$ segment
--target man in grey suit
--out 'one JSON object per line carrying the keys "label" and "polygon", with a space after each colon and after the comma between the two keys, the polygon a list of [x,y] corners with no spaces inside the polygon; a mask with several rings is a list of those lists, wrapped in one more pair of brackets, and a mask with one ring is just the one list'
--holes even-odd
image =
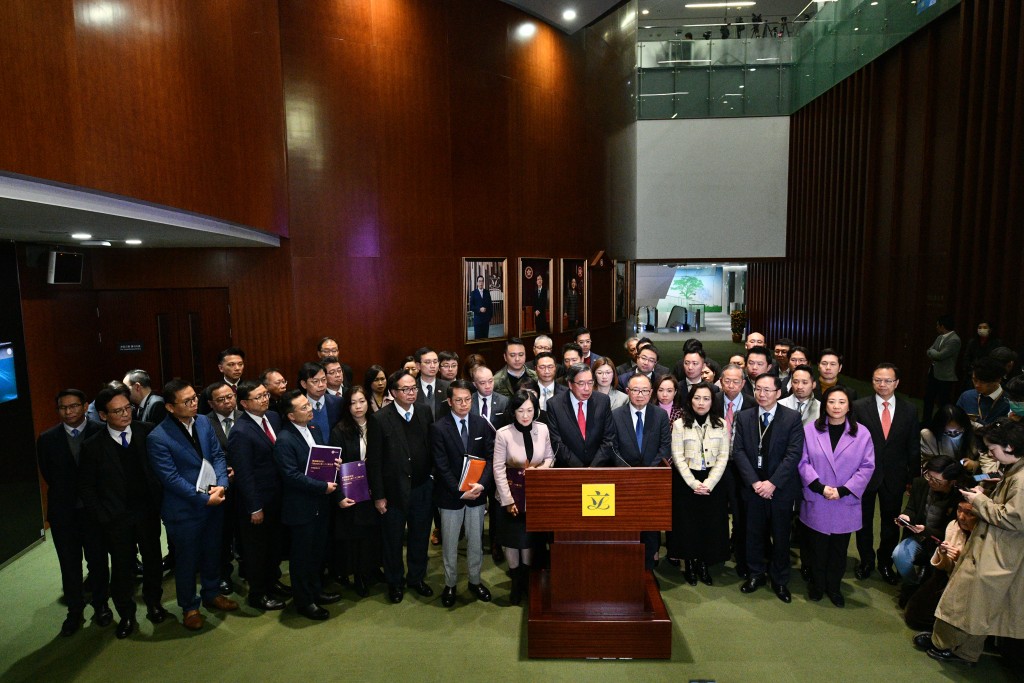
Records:
{"label": "man in grey suit", "polygon": [[954,401],[953,394],[957,381],[956,366],[961,347],[961,341],[955,330],[952,315],[946,314],[939,317],[936,322],[937,337],[926,353],[931,362],[927,379],[926,393],[924,397],[922,422],[928,423],[932,417],[934,408],[939,408]]}
{"label": "man in grey suit", "polygon": [[802,423],[805,426],[818,418],[820,413],[820,402],[814,395],[816,384],[813,370],[810,366],[802,365],[791,371],[790,376],[791,393],[784,398],[778,401],[779,404],[796,411],[800,414]]}
{"label": "man in grey suit", "polygon": [[592,371],[583,364],[575,364],[568,369],[566,377],[569,391],[548,401],[546,409],[552,445],[555,452],[557,467],[590,467],[615,466],[617,460],[615,454],[615,429],[611,414],[610,399],[604,394],[593,391],[594,383]]}
{"label": "man in grey suit", "polygon": [[505,414],[509,399],[502,395],[494,392],[494,383],[492,371],[485,366],[478,366],[474,369],[473,378],[473,384],[477,391],[473,394],[472,413],[486,419],[495,430],[509,423]]}
{"label": "man in grey suit", "polygon": [[[629,402],[612,411],[618,453],[617,464],[621,466],[640,467],[657,467],[662,460],[671,458],[671,428],[667,414],[662,409],[648,409],[652,391],[652,382],[647,376],[638,374],[631,378],[627,387]],[[645,568],[649,570],[654,568],[654,558],[660,544],[660,531],[643,531],[640,536],[645,548]]]}
{"label": "man in grey suit", "polygon": [[128,372],[125,376],[123,382],[129,388],[131,401],[134,407],[133,414],[133,419],[137,421],[148,422],[155,425],[162,421],[168,412],[164,409],[164,401],[161,396],[153,392],[149,373],[141,369],[135,369]]}

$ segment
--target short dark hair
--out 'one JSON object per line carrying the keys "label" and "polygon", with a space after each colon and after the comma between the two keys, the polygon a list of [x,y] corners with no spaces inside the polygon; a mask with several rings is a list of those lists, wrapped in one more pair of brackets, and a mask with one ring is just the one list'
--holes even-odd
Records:
{"label": "short dark hair", "polygon": [[536,420],[540,412],[539,401],[535,392],[530,391],[526,389],[519,389],[511,398],[508,407],[508,412],[512,413],[512,420],[515,420],[514,414],[516,410],[524,404],[528,402],[532,404],[534,409],[534,419]]}
{"label": "short dark hair", "polygon": [[707,361],[707,355],[702,346],[698,347],[694,346],[695,347],[684,347],[683,352],[683,358],[688,355],[692,355],[694,354],[698,355],[703,361]]}
{"label": "short dark hair", "polygon": [[941,315],[936,319],[936,324],[941,326],[948,330],[953,330],[955,325],[954,319],[952,315],[948,313]]}
{"label": "short dark hair", "polygon": [[259,378],[260,383],[266,384],[271,373],[276,373],[284,376],[284,373],[280,369],[275,367],[271,367],[264,370],[260,373]]}
{"label": "short dark hair", "polygon": [[57,393],[55,400],[56,405],[60,406],[60,399],[67,396],[73,396],[79,399],[83,404],[87,402],[86,395],[83,391],[73,388],[66,388]]}
{"label": "short dark hair", "polygon": [[213,392],[226,386],[230,386],[222,379],[214,382],[205,387],[203,394],[207,401],[213,400],[212,399]]}
{"label": "short dark hair", "polygon": [[825,408],[828,398],[835,393],[841,393],[846,396],[848,403],[848,411],[846,417],[849,433],[852,436],[856,436],[858,429],[858,423],[853,414],[853,403],[850,390],[842,384],[836,384],[825,391],[822,396],[820,414],[814,423],[816,431],[825,432],[828,428],[828,416]]}
{"label": "short dark hair", "polygon": [[137,383],[144,388],[151,388],[151,377],[147,371],[140,369],[133,369],[128,372],[127,375],[129,385]]}
{"label": "short dark hair", "polygon": [[578,339],[581,335],[585,334],[590,335],[591,331],[586,327],[580,326],[582,327],[577,328],[574,334],[573,340]]}
{"label": "short dark hair", "polygon": [[458,354],[452,351],[444,350],[438,353],[439,362],[451,361],[453,360],[457,362],[460,360]]}
{"label": "short dark hair", "polygon": [[995,359],[988,356],[984,356],[974,361],[972,368],[972,373],[975,378],[984,382],[993,382],[998,381],[1002,378],[1006,371],[1006,366]]}
{"label": "short dark hair", "polygon": [[763,374],[758,376],[754,381],[755,387],[758,381],[759,382],[763,379],[771,379],[776,390],[782,390],[782,382],[778,375],[768,372]]}
{"label": "short dark hair", "polygon": [[130,401],[130,393],[127,387],[123,385],[120,387],[115,387],[107,385],[98,393],[94,402],[98,412],[107,413],[107,407],[114,397],[118,396],[122,396]]}
{"label": "short dark hair", "polygon": [[573,342],[568,342],[561,347],[561,353],[563,360],[566,353],[572,351],[576,351],[582,360],[583,354],[582,349],[577,343]]}
{"label": "short dark hair", "polygon": [[279,405],[280,415],[285,416],[294,410],[294,403],[296,399],[306,394],[301,390],[297,389],[293,389],[285,392],[281,397]]}
{"label": "short dark hair", "polygon": [[1018,375],[1007,381],[1004,387],[1004,391],[1007,395],[1008,399],[1014,401],[1024,401],[1024,375]]}
{"label": "short dark hair", "polygon": [[524,341],[520,338],[516,337],[511,337],[505,341],[504,348],[506,352],[510,346],[515,345],[523,346],[525,350],[526,345]]}
{"label": "short dark hair", "polygon": [[709,426],[714,427],[719,427],[724,426],[725,422],[724,417],[723,402],[715,399],[715,394],[714,387],[709,383],[704,381],[691,385],[688,391],[686,400],[683,406],[683,420],[684,426],[688,427],[692,426],[696,416],[694,414],[692,408],[692,402],[697,390],[706,389],[711,393],[711,408],[708,414]]}
{"label": "short dark hair", "polygon": [[557,360],[552,352],[548,351],[544,351],[535,355],[534,360],[534,367],[538,361],[543,358],[550,358],[557,363]]}
{"label": "short dark hair", "polygon": [[232,346],[221,351],[218,356],[218,364],[222,364],[226,357],[234,355],[241,357],[244,361],[245,357],[245,353],[240,347]]}
{"label": "short dark hair", "polygon": [[432,353],[436,353],[433,349],[427,346],[423,346],[415,350],[413,354],[414,359],[417,364],[421,363],[423,356]]}
{"label": "short dark hair", "polygon": [[468,380],[462,379],[456,379],[451,381],[446,390],[446,397],[450,400],[453,396],[453,391],[456,389],[460,389],[473,393],[474,389],[473,385]]}
{"label": "short dark hair", "polygon": [[578,375],[584,372],[592,372],[590,367],[582,363],[577,363],[568,367],[566,371],[566,383],[573,383]]}
{"label": "short dark hair", "polygon": [[236,396],[238,401],[249,400],[250,394],[258,388],[264,385],[260,382],[249,380],[242,380],[236,388]]}
{"label": "short dark hair", "polygon": [[683,349],[683,355],[690,353],[695,352],[699,350],[703,352],[703,344],[699,339],[695,338],[689,338],[684,342]]}
{"label": "short dark hair", "polygon": [[397,370],[389,376],[388,375],[387,388],[389,392],[394,392],[397,387],[397,382],[403,377],[412,375],[411,371],[404,367],[398,370]]}
{"label": "short dark hair", "polygon": [[320,359],[319,363],[323,366],[326,372],[326,366],[330,364],[341,364],[339,358],[335,356],[328,356]]}
{"label": "short dark hair", "polygon": [[811,357],[810,351],[806,347],[798,345],[795,345],[790,348],[788,354],[790,358],[795,352],[799,352],[803,354],[809,361]]}
{"label": "short dark hair", "polygon": [[1024,457],[1024,423],[1006,419],[1001,419],[977,430],[977,435],[982,441],[1001,446],[1010,454],[1018,458]]}
{"label": "short dark hair", "polygon": [[841,367],[844,361],[842,354],[838,350],[831,348],[824,348],[819,354],[818,359],[819,364],[823,358],[830,355],[836,357]]}
{"label": "short dark hair", "polygon": [[175,403],[177,393],[191,386],[190,383],[180,378],[174,378],[165,384],[162,390],[162,397],[166,405],[169,406]]}
{"label": "short dark hair", "polygon": [[657,348],[652,342],[647,343],[642,346],[638,344],[637,349],[637,358],[639,355],[643,350],[648,350],[653,352],[656,357],[656,361],[660,359],[660,354]]}
{"label": "short dark hair", "polygon": [[786,337],[782,337],[774,342],[773,346],[784,346],[791,350],[795,345],[794,341]]}
{"label": "short dark hair", "polygon": [[311,361],[303,363],[298,373],[298,382],[303,382],[325,370],[324,365],[320,362],[316,362]]}
{"label": "short dark hair", "polygon": [[816,382],[817,377],[813,368],[808,365],[804,364],[800,365],[793,369],[790,375],[791,379],[797,372],[805,372],[809,375],[812,382]]}
{"label": "short dark hair", "polygon": [[763,356],[767,364],[771,364],[773,357],[770,351],[764,346],[757,346],[749,348],[744,357],[747,362],[752,355],[759,355]]}
{"label": "short dark hair", "polygon": [[880,370],[889,370],[893,371],[896,380],[900,380],[900,374],[899,370],[897,366],[890,362],[881,362],[875,367],[875,371]]}

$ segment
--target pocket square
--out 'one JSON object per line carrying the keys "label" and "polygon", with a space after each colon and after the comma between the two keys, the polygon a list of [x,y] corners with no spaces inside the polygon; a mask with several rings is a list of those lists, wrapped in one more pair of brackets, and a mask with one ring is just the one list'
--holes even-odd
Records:
{"label": "pocket square", "polygon": [[478,441],[482,439],[482,437],[477,437],[473,440],[476,441]]}

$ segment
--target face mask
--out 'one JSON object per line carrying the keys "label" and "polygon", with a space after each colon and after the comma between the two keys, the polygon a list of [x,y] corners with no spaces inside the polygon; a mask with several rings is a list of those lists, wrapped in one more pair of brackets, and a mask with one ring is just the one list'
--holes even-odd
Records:
{"label": "face mask", "polygon": [[980,337],[985,338],[989,336],[990,330],[987,328],[978,328],[977,332]]}
{"label": "face mask", "polygon": [[961,441],[963,437],[963,432],[945,432],[945,434],[950,440],[954,448],[958,448]]}
{"label": "face mask", "polygon": [[1018,416],[1024,417],[1024,401],[1008,401],[1010,412]]}

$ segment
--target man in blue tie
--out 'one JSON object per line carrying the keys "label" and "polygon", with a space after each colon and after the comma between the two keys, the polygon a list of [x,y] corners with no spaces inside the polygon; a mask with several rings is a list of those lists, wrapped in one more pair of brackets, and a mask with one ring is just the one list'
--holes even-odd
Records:
{"label": "man in blue tie", "polygon": [[298,375],[298,384],[305,394],[313,411],[312,423],[319,429],[321,434],[328,435],[339,420],[341,408],[341,400],[327,392],[327,377],[325,367],[320,362],[308,362],[303,364]]}

